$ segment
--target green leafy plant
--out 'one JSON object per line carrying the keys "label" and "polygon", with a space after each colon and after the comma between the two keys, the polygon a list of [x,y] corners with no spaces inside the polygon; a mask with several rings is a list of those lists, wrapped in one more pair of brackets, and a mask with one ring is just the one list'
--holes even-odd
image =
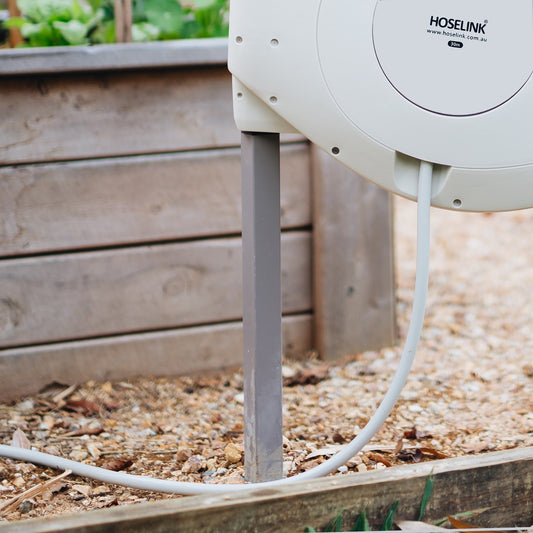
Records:
{"label": "green leafy plant", "polygon": [[8,28],[18,28],[25,40],[24,46],[53,46],[86,44],[90,42],[90,35],[105,18],[105,11],[100,8],[103,0],[17,0],[17,5],[24,16],[12,18],[5,22],[4,26]]}
{"label": "green leafy plant", "polygon": [[134,11],[132,31],[134,41],[142,41],[190,38],[199,38],[220,37],[228,35],[228,15],[229,9],[228,0],[192,0],[188,3],[180,3],[175,0],[137,0],[134,4]]}
{"label": "green leafy plant", "polygon": [[211,37],[222,37],[228,35],[228,20],[229,8],[227,0],[193,0],[193,6],[190,11],[194,16],[197,27],[196,36],[200,38]]}
{"label": "green leafy plant", "polygon": [[[25,41],[23,46],[54,46],[110,43],[115,42],[115,26],[113,0],[17,0],[17,5],[23,15],[9,19],[2,25],[6,28],[19,28]],[[185,0],[181,3],[177,0],[133,0],[132,38],[134,42],[143,42],[172,39],[221,37],[228,35],[229,0]]]}

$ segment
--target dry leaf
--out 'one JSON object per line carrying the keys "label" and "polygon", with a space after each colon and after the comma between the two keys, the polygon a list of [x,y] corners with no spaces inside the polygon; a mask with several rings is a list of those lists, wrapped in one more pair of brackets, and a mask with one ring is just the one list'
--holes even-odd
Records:
{"label": "dry leaf", "polygon": [[338,431],[333,433],[332,438],[333,442],[340,444],[342,444],[346,442],[346,438],[344,437],[343,437]]}
{"label": "dry leaf", "polygon": [[433,525],[425,522],[417,521],[402,520],[395,522],[398,527],[402,530],[414,531],[423,532],[429,533],[437,531],[444,531],[449,533],[448,529]]}
{"label": "dry leaf", "polygon": [[19,428],[17,428],[13,435],[11,444],[15,447],[27,449],[30,450],[31,446],[30,442],[23,431]]}
{"label": "dry leaf", "polygon": [[94,402],[86,399],[74,400],[71,399],[66,402],[65,407],[66,408],[75,412],[82,414],[86,416],[90,416],[99,413],[101,406]]}
{"label": "dry leaf", "polygon": [[284,385],[286,386],[303,385],[310,384],[314,385],[324,380],[328,377],[329,365],[321,365],[303,369],[299,371],[292,377],[288,378],[284,380]]}
{"label": "dry leaf", "polygon": [[403,448],[403,438],[399,438],[401,439],[398,439],[396,446],[394,449],[394,454],[396,455],[400,453]]}
{"label": "dry leaf", "polygon": [[398,459],[405,461],[412,461],[416,463],[420,462],[422,458],[422,451],[418,448],[412,448],[408,449],[404,449],[400,451],[397,455]]}
{"label": "dry leaf", "polygon": [[445,454],[431,447],[420,447],[421,452],[424,454],[429,455],[433,457],[435,457],[439,459],[445,459],[449,457]]}
{"label": "dry leaf", "polygon": [[67,437],[87,435],[98,435],[104,431],[101,426],[90,427],[92,426],[85,426],[80,428],[63,434],[62,437]]}
{"label": "dry leaf", "polygon": [[130,458],[109,458],[102,461],[99,465],[100,467],[108,470],[117,471],[123,470],[129,468],[133,464],[133,460]]}
{"label": "dry leaf", "polygon": [[417,440],[429,438],[433,438],[433,435],[432,435],[428,432],[418,430],[415,426],[413,428],[409,430],[405,430],[403,436],[408,439],[413,440]]}
{"label": "dry leaf", "polygon": [[450,515],[447,515],[448,520],[452,526],[456,529],[475,529],[477,533],[489,533],[489,532],[481,530],[478,526],[475,526],[463,521],[456,518]]}
{"label": "dry leaf", "polygon": [[220,378],[211,376],[207,377],[199,377],[196,381],[196,386],[200,388],[204,388],[215,387],[220,383]]}
{"label": "dry leaf", "polygon": [[386,467],[390,467],[394,465],[391,465],[393,464],[380,454],[375,452],[369,452],[367,456],[370,460],[384,464]]}

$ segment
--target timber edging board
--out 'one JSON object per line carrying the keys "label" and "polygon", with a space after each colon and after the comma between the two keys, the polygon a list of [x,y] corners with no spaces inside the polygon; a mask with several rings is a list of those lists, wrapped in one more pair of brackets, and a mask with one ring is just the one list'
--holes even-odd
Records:
{"label": "timber edging board", "polygon": [[173,532],[188,533],[224,532],[287,533],[301,532],[308,524],[318,530],[327,524],[342,510],[346,527],[352,527],[359,513],[364,509],[374,530],[380,528],[388,510],[395,501],[399,501],[395,520],[417,520],[423,493],[428,476],[432,475],[434,479],[433,490],[423,519],[430,523],[450,515],[466,512],[474,513],[467,521],[481,527],[529,527],[533,522],[533,448],[518,449],[388,468],[385,470],[331,477],[277,488],[255,489],[243,494],[235,493],[226,495],[190,497],[114,508],[46,519],[34,519],[0,525],[0,533],[49,533],[55,531],[78,533],[127,531],[131,533]]}
{"label": "timber edging board", "polygon": [[114,69],[147,69],[201,65],[225,65],[227,61],[227,38],[215,38],[213,39],[197,39],[148,43],[129,43],[89,46],[72,46],[31,49],[8,49],[0,52],[0,76],[23,74],[92,71]]}

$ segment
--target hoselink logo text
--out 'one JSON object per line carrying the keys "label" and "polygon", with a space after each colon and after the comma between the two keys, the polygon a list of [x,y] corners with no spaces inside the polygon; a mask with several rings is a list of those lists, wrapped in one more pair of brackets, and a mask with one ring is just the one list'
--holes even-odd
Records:
{"label": "hoselink logo text", "polygon": [[485,28],[487,23],[475,22],[443,17],[432,16],[430,19],[430,25],[436,27],[457,30],[479,34],[485,34]]}

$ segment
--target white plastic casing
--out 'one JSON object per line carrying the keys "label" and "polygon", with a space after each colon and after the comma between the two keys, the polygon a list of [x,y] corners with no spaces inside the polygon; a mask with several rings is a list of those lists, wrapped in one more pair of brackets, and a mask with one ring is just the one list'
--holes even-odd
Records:
{"label": "white plastic casing", "polygon": [[533,207],[533,0],[267,0],[231,0],[229,66],[234,78],[234,107],[237,126],[244,131],[300,132],[350,168],[387,189],[415,199],[419,160],[435,163],[432,202],[434,206],[475,211],[507,210]]}

